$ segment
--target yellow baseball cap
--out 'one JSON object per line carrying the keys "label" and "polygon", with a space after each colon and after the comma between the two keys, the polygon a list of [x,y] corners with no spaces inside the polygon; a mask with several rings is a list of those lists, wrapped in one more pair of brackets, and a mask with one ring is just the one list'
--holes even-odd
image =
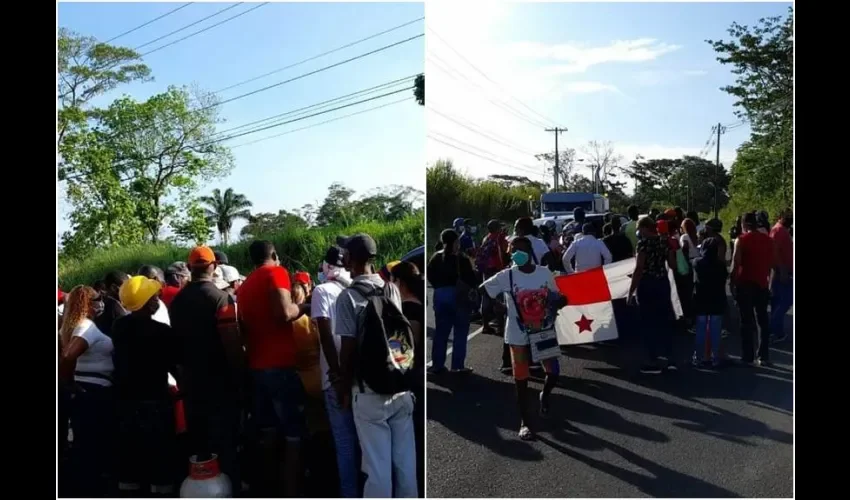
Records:
{"label": "yellow baseball cap", "polygon": [[142,276],[133,276],[122,284],[119,290],[119,297],[122,304],[127,310],[132,312],[140,310],[146,304],[155,296],[160,292],[162,286],[158,281]]}

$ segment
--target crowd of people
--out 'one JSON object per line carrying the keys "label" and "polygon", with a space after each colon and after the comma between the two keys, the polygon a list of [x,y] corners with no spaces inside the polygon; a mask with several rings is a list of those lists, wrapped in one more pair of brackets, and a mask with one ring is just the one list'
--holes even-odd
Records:
{"label": "crowd of people", "polygon": [[376,267],[377,245],[368,234],[340,237],[325,253],[315,285],[310,273],[285,269],[272,242],[252,241],[248,250],[253,269],[244,277],[222,253],[202,245],[191,250],[186,261],[173,263],[165,270],[145,264],[132,276],[115,269],[98,282],[58,292],[59,370],[59,436],[67,494],[78,496],[175,496],[191,460],[211,464],[229,478],[233,496],[272,497],[424,497],[424,281],[415,263],[393,261],[380,270]]}
{"label": "crowd of people", "polygon": [[[740,320],[741,364],[753,366],[770,366],[770,344],[786,340],[783,321],[793,302],[793,217],[790,209],[781,213],[772,227],[767,212],[744,213],[730,231],[730,242],[723,237],[723,224],[717,217],[701,223],[696,212],[683,213],[682,208],[654,209],[642,217],[637,206],[628,207],[628,223],[609,213],[601,223],[590,222],[580,207],[559,233],[552,219],[537,227],[529,216],[517,219],[510,238],[504,223],[495,219],[486,223],[487,234],[478,242],[475,223],[461,217],[440,234],[440,241],[427,266],[426,276],[434,291],[435,326],[429,375],[470,373],[471,369],[465,365],[467,336],[472,321],[481,318],[483,332],[505,337],[500,371],[514,376],[520,417],[519,438],[534,439],[528,426],[530,406],[527,383],[531,369],[545,373],[544,385],[539,397],[539,413],[548,414],[548,400],[560,370],[557,352],[532,356],[531,343],[552,337],[558,310],[567,303],[554,282],[559,273],[577,273],[627,259],[636,261],[626,299],[613,301],[619,332],[636,332],[645,346],[646,359],[640,371],[647,374],[678,371],[678,364],[673,354],[673,335],[678,331],[694,334],[694,347],[690,361],[695,367],[718,367],[729,360],[722,349],[721,338],[728,335],[722,325],[727,322],[727,283],[737,306]],[[451,368],[445,367],[449,336],[453,334]],[[682,313],[677,315],[672,296],[670,272]]]}

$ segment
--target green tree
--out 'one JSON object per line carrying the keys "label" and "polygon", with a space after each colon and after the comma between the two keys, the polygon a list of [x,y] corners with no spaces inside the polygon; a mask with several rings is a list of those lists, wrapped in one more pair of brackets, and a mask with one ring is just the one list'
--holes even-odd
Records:
{"label": "green tree", "polygon": [[217,187],[212,192],[211,196],[203,196],[199,198],[199,202],[204,205],[205,214],[207,220],[210,225],[214,225],[218,230],[221,240],[224,245],[228,245],[230,241],[230,232],[232,228],[233,222],[237,219],[251,220],[251,215],[249,209],[253,204],[243,194],[235,193],[232,188],[227,188],[223,194]]}
{"label": "green tree", "polygon": [[151,80],[149,68],[140,62],[140,55],[131,49],[98,42],[95,38],[83,36],[65,28],[60,28],[57,43],[58,85],[58,102],[59,106],[57,143],[61,143],[69,127],[83,125],[86,120],[85,107],[94,98],[110,91],[122,84],[140,80],[147,81]]}
{"label": "green tree", "polygon": [[699,157],[686,156],[680,159],[656,159],[646,160],[638,157],[626,170],[635,183],[635,190],[631,201],[645,210],[652,206],[665,207],[680,206],[686,209],[704,213],[714,210],[715,176],[718,188],[718,209],[724,207],[728,201],[727,190],[730,182],[729,175],[723,167],[716,171],[715,163]]}
{"label": "green tree", "polygon": [[207,217],[206,210],[197,203],[189,203],[185,206],[182,217],[176,217],[172,219],[171,224],[172,229],[179,242],[188,242],[195,245],[202,245],[211,239],[212,235],[211,226]]}
{"label": "green tree", "polygon": [[308,227],[307,221],[298,214],[281,209],[277,214],[269,213],[260,213],[252,215],[249,219],[249,223],[243,227],[240,233],[243,237],[257,238],[263,235],[270,235],[279,233],[292,228],[304,228]]}
{"label": "green tree", "polygon": [[424,106],[425,102],[425,78],[424,74],[420,74],[416,76],[414,84],[414,95],[416,100],[418,104]]}
{"label": "green tree", "polygon": [[[559,150],[558,154],[559,158],[559,176],[558,181],[561,186],[565,189],[573,173],[576,157],[576,150],[572,148],[565,148]],[[535,158],[547,164],[546,171],[550,178],[554,177],[555,155],[554,151],[535,155]]]}
{"label": "green tree", "polygon": [[370,193],[353,203],[353,210],[360,222],[375,220],[390,222],[399,221],[411,215],[417,208],[423,206],[423,192],[408,186],[393,185],[375,189]]}
{"label": "green tree", "polygon": [[[161,227],[167,219],[176,216],[182,207],[175,199],[188,203],[199,182],[212,180],[226,175],[232,167],[232,157],[228,149],[212,139],[218,122],[215,97],[199,92],[192,94],[188,90],[171,87],[167,92],[155,95],[143,102],[138,102],[127,96],[117,99],[106,109],[90,111],[93,128],[66,132],[66,144],[59,146],[65,163],[60,170],[60,178],[67,180],[69,199],[76,212],[84,209],[80,197],[71,196],[75,191],[90,192],[105,179],[116,189],[110,195],[119,199],[130,199],[135,217],[153,242],[158,241]],[[99,201],[99,209],[106,210],[115,203],[110,198]],[[116,194],[122,189],[125,195]]]}
{"label": "green tree", "polygon": [[731,65],[737,81],[721,89],[735,97],[738,116],[749,121],[753,134],[750,140],[739,148],[737,160],[731,168],[732,182],[730,186],[731,209],[742,211],[772,207],[783,208],[789,206],[793,198],[793,107],[794,73],[793,8],[789,7],[785,18],[779,16],[762,19],[753,27],[733,23],[728,30],[731,40],[707,40],[718,54],[718,61],[725,65]]}
{"label": "green tree", "polygon": [[315,225],[322,226],[338,225],[345,226],[352,224],[356,218],[353,208],[351,199],[355,192],[349,188],[340,183],[333,183],[328,189],[328,193],[323,201],[316,210],[315,217]]}

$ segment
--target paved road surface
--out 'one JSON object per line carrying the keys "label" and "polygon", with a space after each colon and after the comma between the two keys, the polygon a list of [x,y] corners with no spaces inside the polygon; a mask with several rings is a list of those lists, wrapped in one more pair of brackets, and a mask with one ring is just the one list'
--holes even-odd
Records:
{"label": "paved road surface", "polygon": [[[433,497],[792,497],[793,493],[793,355],[790,341],[771,351],[775,368],[729,367],[719,371],[699,371],[686,366],[679,373],[657,376],[637,374],[641,351],[634,342],[602,346],[578,346],[568,348],[558,388],[553,392],[551,416],[545,421],[537,420],[538,441],[525,443],[516,438],[518,424],[512,379],[497,372],[503,341],[491,335],[477,335],[469,341],[467,363],[476,372],[462,378],[449,375],[429,378],[427,400],[428,479],[427,495]],[[684,360],[689,357],[691,336],[680,336],[675,344],[678,358]],[[739,338],[733,334],[727,343],[730,355],[736,355]],[[433,313],[429,311],[429,324],[433,326]],[[791,316],[787,318],[786,329],[790,330]],[[531,383],[536,392],[542,385]]]}

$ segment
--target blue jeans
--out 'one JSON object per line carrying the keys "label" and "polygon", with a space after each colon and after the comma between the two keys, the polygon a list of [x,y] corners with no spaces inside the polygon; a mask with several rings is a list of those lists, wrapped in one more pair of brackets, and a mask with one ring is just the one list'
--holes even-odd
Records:
{"label": "blue jeans", "polygon": [[305,394],[302,382],[295,368],[280,369],[253,370],[253,375],[255,392],[254,397],[254,413],[260,429],[274,428],[288,441],[299,441],[306,433],[306,424],[304,417]]}
{"label": "blue jeans", "polygon": [[434,290],[435,333],[432,345],[431,359],[433,368],[441,368],[445,366],[449,335],[454,331],[452,347],[452,369],[460,369],[464,367],[467,347],[467,338],[469,333],[471,317],[471,311],[459,309],[456,303],[456,289],[452,287],[441,287]]}
{"label": "blue jeans", "polygon": [[339,404],[336,393],[333,389],[326,389],[324,393],[331,431],[334,439],[340,487],[340,497],[345,498],[359,498],[359,474],[360,470],[359,443],[352,408],[342,409]]}
{"label": "blue jeans", "polygon": [[775,336],[780,337],[784,334],[784,320],[787,313],[793,304],[793,279],[790,277],[787,283],[780,283],[778,278],[774,281],[771,292],[772,292],[770,316],[770,330]]}
{"label": "blue jeans", "polygon": [[639,305],[639,313],[642,337],[646,348],[649,362],[654,364],[659,356],[664,356],[671,362],[672,350],[672,335],[675,316],[671,300],[671,288],[667,277],[657,277],[644,275],[640,280],[636,293]]}
{"label": "blue jeans", "polygon": [[694,359],[700,362],[704,360],[709,351],[706,341],[708,339],[710,346],[710,356],[713,361],[719,360],[719,348],[721,340],[721,332],[723,315],[698,315],[696,318],[696,331]]}

